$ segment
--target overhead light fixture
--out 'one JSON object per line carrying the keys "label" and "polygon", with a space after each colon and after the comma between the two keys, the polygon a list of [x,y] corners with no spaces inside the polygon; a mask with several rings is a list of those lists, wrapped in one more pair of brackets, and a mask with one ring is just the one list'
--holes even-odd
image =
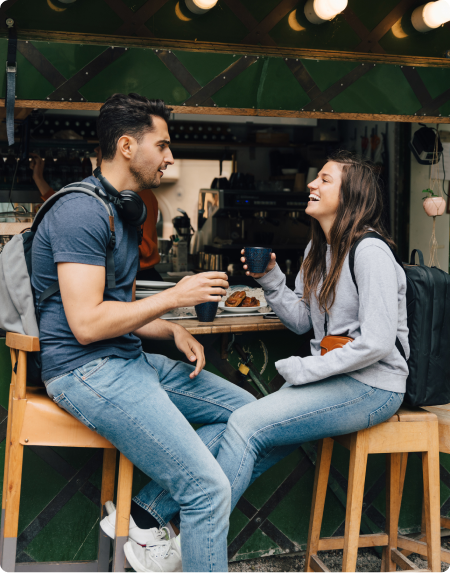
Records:
{"label": "overhead light fixture", "polygon": [[438,0],[419,6],[413,12],[411,18],[412,26],[418,31],[424,33],[437,28],[450,21],[450,4],[449,0]]}
{"label": "overhead light fixture", "polygon": [[309,0],[305,3],[304,12],[307,19],[314,24],[321,24],[334,18],[339,14],[344,11],[348,4],[348,0]]}
{"label": "overhead light fixture", "polygon": [[217,3],[218,0],[185,0],[185,4],[190,11],[195,14],[204,14],[214,7]]}

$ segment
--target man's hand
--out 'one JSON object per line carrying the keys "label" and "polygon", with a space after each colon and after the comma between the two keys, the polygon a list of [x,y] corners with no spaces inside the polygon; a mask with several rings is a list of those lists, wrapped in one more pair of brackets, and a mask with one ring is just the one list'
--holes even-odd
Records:
{"label": "man's hand", "polygon": [[174,341],[178,350],[184,354],[191,363],[197,361],[195,370],[190,374],[190,378],[193,379],[201,372],[205,365],[205,361],[204,348],[187,330],[182,327],[177,327],[174,332]]}
{"label": "man's hand", "polygon": [[[248,269],[248,265],[244,264],[243,267],[246,271],[246,275],[250,276],[254,278],[260,278],[271,271],[275,266],[276,264],[276,255],[275,253],[271,253],[271,258],[268,264],[264,273],[252,273],[246,269]],[[246,259],[243,255],[241,258],[241,262],[246,264]],[[241,252],[241,254],[244,255],[244,248]]]}
{"label": "man's hand", "polygon": [[177,302],[177,307],[188,307],[207,302],[219,302],[222,297],[226,295],[226,290],[229,286],[226,273],[216,272],[212,272],[200,273],[193,276],[188,276],[179,281],[175,287],[168,290]]}

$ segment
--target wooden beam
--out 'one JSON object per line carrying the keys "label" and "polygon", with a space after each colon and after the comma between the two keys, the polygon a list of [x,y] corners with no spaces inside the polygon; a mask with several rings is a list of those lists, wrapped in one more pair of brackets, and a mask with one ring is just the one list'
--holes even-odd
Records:
{"label": "wooden beam", "polygon": [[[388,535],[384,532],[379,534],[365,534],[359,536],[358,545],[359,548],[368,547],[382,547],[388,545]],[[318,551],[329,550],[339,550],[344,548],[344,537],[331,537],[327,538],[319,538]]]}
{"label": "wooden beam", "polygon": [[411,561],[401,553],[398,549],[392,548],[391,551],[391,555],[393,562],[397,564],[402,570],[419,570],[412,561]]}
{"label": "wooden beam", "polygon": [[[266,46],[260,46],[249,44],[232,44],[151,38],[145,37],[126,37],[122,36],[85,34],[66,32],[55,32],[35,30],[22,30],[18,29],[18,40],[41,41],[58,43],[81,44],[126,47],[157,49],[167,49],[196,52],[225,53],[240,55],[257,55],[261,57],[295,58],[315,60],[329,60],[365,62],[386,64],[409,65],[419,67],[431,67],[450,68],[450,58],[435,58],[427,57],[341,51],[307,49]],[[0,38],[7,38],[7,32],[0,32]]]}
{"label": "wooden beam", "polygon": [[[418,123],[418,122],[431,123],[450,124],[450,116],[426,116],[406,115],[372,114],[347,113],[295,111],[291,110],[273,110],[242,108],[199,107],[181,106],[172,106],[173,113],[238,116],[261,117],[311,118],[326,119],[397,122]],[[102,106],[104,102],[57,102],[38,100],[16,100],[17,105],[24,108],[43,109],[92,110],[99,110]],[[0,108],[5,106],[5,99],[0,99]],[[233,147],[233,145],[224,144],[228,147]]]}
{"label": "wooden beam", "polygon": [[318,572],[330,572],[330,571],[321,559],[316,555],[312,555],[310,558],[310,566],[313,571]]}

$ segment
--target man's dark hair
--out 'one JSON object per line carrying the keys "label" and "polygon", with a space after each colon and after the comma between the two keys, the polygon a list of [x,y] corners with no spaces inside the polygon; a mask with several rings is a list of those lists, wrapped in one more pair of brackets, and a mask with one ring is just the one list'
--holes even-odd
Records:
{"label": "man's dark hair", "polygon": [[117,93],[110,97],[101,108],[97,123],[97,132],[103,160],[112,160],[116,153],[118,139],[124,135],[132,136],[139,142],[146,133],[153,130],[153,123],[152,116],[159,116],[168,123],[172,109],[167,107],[163,100],[150,100],[136,93],[124,94]]}

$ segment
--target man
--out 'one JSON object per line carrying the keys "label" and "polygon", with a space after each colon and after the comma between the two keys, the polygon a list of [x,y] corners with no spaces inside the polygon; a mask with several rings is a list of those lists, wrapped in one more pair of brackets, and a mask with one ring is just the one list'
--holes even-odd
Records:
{"label": "man", "polygon": [[[32,259],[33,268],[32,283],[37,297],[58,278],[60,291],[40,306],[40,335],[43,379],[48,393],[59,406],[110,441],[152,480],[133,500],[129,542],[125,543],[127,557],[138,571],[180,571],[182,555],[184,571],[227,571],[226,541],[230,507],[230,485],[214,457],[228,419],[233,411],[254,399],[249,393],[202,369],[205,363],[203,347],[181,326],[158,318],[172,309],[221,299],[228,285],[225,273],[211,272],[184,278],[173,288],[142,300],[135,301],[135,277],[138,264],[138,230],[121,219],[113,202],[116,241],[114,252],[116,289],[105,287],[105,252],[111,236],[108,214],[99,200],[82,193],[72,193],[59,199],[44,217],[33,242]],[[158,186],[167,166],[173,163],[167,124],[170,111],[161,100],[151,101],[136,94],[114,94],[101,108],[97,125],[102,156],[102,174],[115,189],[138,191]],[[155,529],[152,524],[163,525],[150,501],[153,484],[163,487],[180,508],[181,552],[177,541],[164,539],[164,530]],[[177,347],[194,366],[142,351],[140,338],[173,340]],[[103,530],[114,536],[115,511],[101,522]],[[103,187],[93,176],[84,180]],[[190,423],[203,424],[197,434]]]}
{"label": "man", "polygon": [[[161,281],[162,279],[155,267],[160,261],[160,256],[158,250],[158,239],[156,225],[158,218],[158,202],[151,188],[140,191],[140,196],[146,206],[147,212],[147,217],[142,226],[143,234],[142,241],[139,247],[139,260],[140,264],[136,279],[145,280],[152,280]],[[42,200],[45,201],[56,192],[53,189],[44,178],[45,161],[37,154],[31,153],[30,169],[32,170],[32,177],[40,192]],[[96,167],[100,167],[102,160],[102,153],[99,145],[95,150],[96,156]]]}

